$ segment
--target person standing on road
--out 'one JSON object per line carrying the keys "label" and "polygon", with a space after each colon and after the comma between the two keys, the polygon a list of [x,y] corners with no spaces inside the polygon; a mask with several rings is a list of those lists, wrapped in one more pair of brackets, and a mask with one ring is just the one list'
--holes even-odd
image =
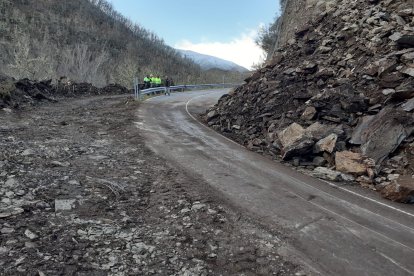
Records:
{"label": "person standing on road", "polygon": [[172,83],[171,84],[172,80],[167,76],[165,76],[165,84],[166,90],[165,95],[166,95],[170,96],[170,90],[169,86],[170,87]]}
{"label": "person standing on road", "polygon": [[150,78],[150,84],[151,88],[156,86],[156,79],[151,73]]}

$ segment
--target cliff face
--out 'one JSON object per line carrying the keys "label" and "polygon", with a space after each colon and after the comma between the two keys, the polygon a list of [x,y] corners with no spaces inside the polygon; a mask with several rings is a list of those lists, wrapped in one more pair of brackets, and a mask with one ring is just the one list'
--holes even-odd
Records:
{"label": "cliff face", "polygon": [[265,67],[257,71],[246,80],[246,84],[238,88],[231,94],[223,97],[205,116],[208,124],[255,151],[283,159],[302,169],[306,169],[316,176],[332,180],[358,181],[361,185],[377,190],[381,190],[385,197],[402,202],[414,202],[414,6],[414,2],[410,0],[397,1],[393,0],[337,0],[334,5],[328,1],[308,1],[290,0],[285,3],[285,13],[281,21],[280,29],[279,48]]}

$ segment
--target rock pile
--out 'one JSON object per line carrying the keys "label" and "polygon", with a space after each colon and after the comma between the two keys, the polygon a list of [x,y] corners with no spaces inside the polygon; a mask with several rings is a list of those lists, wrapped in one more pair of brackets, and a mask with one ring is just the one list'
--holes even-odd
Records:
{"label": "rock pile", "polygon": [[247,83],[219,100],[218,104],[209,110],[205,117],[208,125],[226,134],[254,151],[278,156],[294,165],[311,169],[316,176],[333,180],[357,181],[364,186],[381,191],[384,197],[401,202],[414,202],[414,9],[412,1],[387,1],[344,0],[325,6],[326,10],[317,18],[296,32],[296,38],[288,41],[286,47],[278,50],[269,63],[246,79]]}
{"label": "rock pile", "polygon": [[33,81],[28,79],[24,79],[16,81],[12,78],[6,76],[0,75],[0,108],[9,107],[16,108],[23,104],[28,104],[32,105],[40,101],[46,101],[55,102],[56,98],[63,97],[90,96],[95,95],[126,94],[130,93],[128,89],[118,84],[111,84],[102,88],[98,88],[88,83],[73,83],[69,81],[63,82],[60,81],[55,84],[51,80],[39,81]]}

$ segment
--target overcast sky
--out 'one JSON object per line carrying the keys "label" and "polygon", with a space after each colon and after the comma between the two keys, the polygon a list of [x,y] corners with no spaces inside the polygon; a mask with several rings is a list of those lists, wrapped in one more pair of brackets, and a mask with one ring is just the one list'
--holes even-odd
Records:
{"label": "overcast sky", "polygon": [[136,23],[153,32],[171,46],[176,48],[195,51],[200,53],[214,56],[232,61],[249,69],[263,57],[263,53],[260,48],[256,46],[254,41],[261,25],[272,23],[279,10],[279,0],[162,0],[154,1],[132,0],[112,0],[115,9]]}

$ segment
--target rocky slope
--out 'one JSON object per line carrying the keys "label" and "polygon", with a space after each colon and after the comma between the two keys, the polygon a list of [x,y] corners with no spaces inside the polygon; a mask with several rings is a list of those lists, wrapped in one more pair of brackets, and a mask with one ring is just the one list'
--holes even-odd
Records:
{"label": "rocky slope", "polygon": [[362,185],[380,191],[386,197],[399,202],[414,202],[414,8],[413,1],[374,1],[353,0],[349,1],[339,1],[334,5],[329,5],[329,1],[321,1],[325,11],[296,31],[294,38],[287,39],[285,47],[278,50],[266,67],[256,72],[246,80],[246,84],[220,99],[217,105],[205,115],[209,125],[233,138],[253,150],[272,155],[311,171],[315,176],[332,180],[356,181]]}

